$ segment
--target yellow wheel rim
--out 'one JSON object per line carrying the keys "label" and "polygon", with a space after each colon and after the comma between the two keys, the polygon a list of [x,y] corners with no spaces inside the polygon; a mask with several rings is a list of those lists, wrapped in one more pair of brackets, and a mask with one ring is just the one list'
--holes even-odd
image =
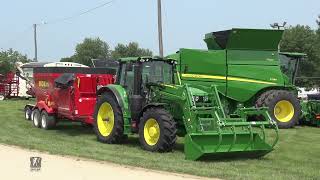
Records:
{"label": "yellow wheel rim", "polygon": [[100,107],[98,112],[97,121],[98,129],[101,134],[101,135],[106,137],[110,135],[113,129],[114,125],[114,114],[112,106],[109,103],[105,102]]}
{"label": "yellow wheel rim", "polygon": [[160,128],[158,123],[155,119],[151,118],[147,120],[144,126],[144,138],[147,144],[152,146],[156,144],[157,144],[158,141],[160,136]]}
{"label": "yellow wheel rim", "polygon": [[288,122],[293,118],[294,114],[294,108],[291,102],[290,102],[286,100],[281,100],[275,105],[274,110],[274,114],[277,120],[281,122]]}

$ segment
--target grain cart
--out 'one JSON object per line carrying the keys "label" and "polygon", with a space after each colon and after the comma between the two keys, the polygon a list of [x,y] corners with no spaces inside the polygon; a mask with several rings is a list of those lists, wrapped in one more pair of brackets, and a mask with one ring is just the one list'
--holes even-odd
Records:
{"label": "grain cart", "polygon": [[204,40],[208,46],[208,50],[182,49],[178,53],[168,56],[178,61],[178,70],[181,75],[182,82],[187,83],[207,86],[216,85],[219,92],[223,95],[222,100],[224,107],[228,107],[227,112],[232,113],[236,111],[238,106],[250,107],[254,106],[259,107],[268,107],[270,115],[277,123],[280,128],[289,128],[294,126],[299,119],[301,110],[299,102],[296,95],[296,89],[292,83],[292,76],[287,72],[282,70],[280,60],[288,55],[279,53],[278,48],[278,44],[282,37],[283,31],[279,30],[240,29],[229,30],[210,33],[206,35]]}
{"label": "grain cart", "polygon": [[[278,139],[278,132],[276,123],[270,117],[266,108],[242,108],[239,106],[234,114],[230,115],[226,114],[222,106],[219,96],[223,96],[214,85],[206,86],[185,83],[182,85],[175,66],[177,62],[171,59],[143,58],[126,58],[120,60],[116,83],[100,88],[98,92],[99,98],[96,104],[94,116],[94,129],[98,140],[102,142],[111,144],[116,143],[121,143],[126,136],[133,133],[137,133],[142,147],[146,150],[160,152],[167,152],[172,150],[176,141],[177,136],[185,137],[184,144],[184,148],[186,159],[195,160],[205,156],[222,157],[229,156],[256,157],[260,157],[272,151]],[[269,137],[265,131],[266,126],[271,127],[275,132],[275,136]],[[260,121],[248,121],[249,116],[260,116]]]}

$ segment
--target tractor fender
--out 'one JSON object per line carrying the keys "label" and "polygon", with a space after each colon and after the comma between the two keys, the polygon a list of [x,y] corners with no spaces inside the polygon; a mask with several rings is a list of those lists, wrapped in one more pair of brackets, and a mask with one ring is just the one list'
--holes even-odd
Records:
{"label": "tractor fender", "polygon": [[150,103],[144,106],[139,114],[139,117],[142,117],[144,112],[149,108],[154,107],[164,107],[168,104],[164,103]]}
{"label": "tractor fender", "polygon": [[100,96],[105,93],[110,93],[114,96],[122,111],[124,117],[130,117],[130,114],[128,102],[128,98],[127,94],[125,90],[122,86],[118,85],[115,85],[111,84],[113,85],[108,85],[100,88],[97,92],[97,95]]}

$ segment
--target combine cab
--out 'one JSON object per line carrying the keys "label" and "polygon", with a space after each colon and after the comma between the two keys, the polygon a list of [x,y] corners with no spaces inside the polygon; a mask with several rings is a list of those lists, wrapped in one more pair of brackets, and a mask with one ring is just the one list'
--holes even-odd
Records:
{"label": "combine cab", "polygon": [[[172,151],[176,140],[176,136],[180,136],[185,138],[185,151],[186,159],[193,160],[204,158],[208,156],[221,157],[230,156],[253,157],[260,157],[272,151],[278,139],[278,131],[276,122],[272,120],[268,113],[267,108],[244,108],[239,106],[234,114],[226,114],[219,97],[224,95],[220,93],[215,85],[206,86],[186,83],[181,84],[181,80],[176,68],[176,61],[171,59],[141,58],[126,58],[119,61],[119,67],[116,83],[101,88],[98,92],[99,97],[95,108],[94,119],[94,129],[99,141],[106,143],[122,143],[124,138],[128,135],[134,133],[138,133],[140,142],[143,149],[150,151],[165,152]],[[266,132],[265,127],[269,127],[274,130],[275,135],[269,137]],[[259,117],[259,121],[249,121],[251,117]]]}

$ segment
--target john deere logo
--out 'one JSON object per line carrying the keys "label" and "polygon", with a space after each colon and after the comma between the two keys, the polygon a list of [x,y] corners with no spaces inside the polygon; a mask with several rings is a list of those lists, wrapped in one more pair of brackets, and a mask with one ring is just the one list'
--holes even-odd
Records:
{"label": "john deere logo", "polygon": [[39,171],[41,168],[41,164],[42,158],[40,157],[30,157],[30,167],[31,171]]}
{"label": "john deere logo", "polygon": [[48,88],[49,87],[49,83],[46,81],[39,81],[38,84],[39,87],[44,88]]}

